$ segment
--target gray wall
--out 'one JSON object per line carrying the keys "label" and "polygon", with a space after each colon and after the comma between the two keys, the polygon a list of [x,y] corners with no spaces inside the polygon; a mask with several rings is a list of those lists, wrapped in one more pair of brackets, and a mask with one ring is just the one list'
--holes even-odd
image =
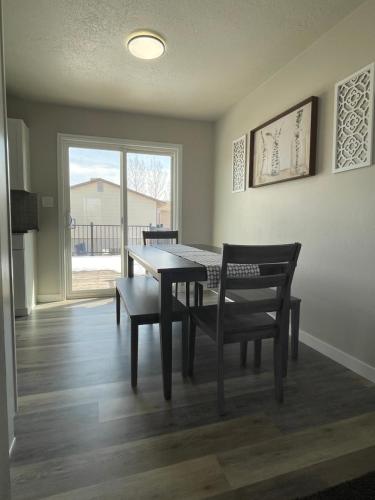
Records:
{"label": "gray wall", "polygon": [[[182,144],[183,148],[182,197],[182,219],[183,237],[185,242],[210,242],[212,235],[212,210],[213,144],[214,128],[212,123],[199,121],[168,118],[136,114],[94,110],[72,107],[29,102],[13,97],[8,97],[8,117],[22,118],[30,128],[30,145],[32,185],[33,190],[43,195],[52,195],[57,202],[58,193],[57,152],[57,133],[79,134],[83,135]],[[58,209],[56,205],[54,209],[41,209],[40,218],[40,232],[38,236],[38,295],[59,294],[59,284]]]}
{"label": "gray wall", "polygon": [[[215,191],[214,198],[214,243],[231,242],[256,244],[300,241],[303,245],[295,280],[294,293],[302,298],[302,330],[375,367],[375,166],[333,175],[331,171],[332,157],[334,83],[375,60],[375,2],[371,0],[356,10],[260,87],[228,111],[216,125]],[[233,140],[312,94],[320,97],[318,140],[317,173],[315,177],[253,189],[237,194],[231,194],[231,149]]]}
{"label": "gray wall", "polygon": [[9,458],[9,447],[13,440],[13,423],[15,408],[14,389],[15,391],[13,336],[11,283],[10,268],[10,256],[9,211],[8,169],[6,157],[5,100],[2,36],[1,1],[0,2],[0,499],[5,500],[10,499]]}

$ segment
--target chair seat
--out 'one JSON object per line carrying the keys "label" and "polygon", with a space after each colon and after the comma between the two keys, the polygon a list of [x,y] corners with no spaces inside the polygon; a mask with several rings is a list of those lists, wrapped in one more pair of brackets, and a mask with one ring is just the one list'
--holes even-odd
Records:
{"label": "chair seat", "polygon": [[[237,342],[245,335],[247,340],[251,340],[251,332],[255,338],[265,338],[274,337],[277,331],[277,323],[268,313],[240,313],[237,311],[230,312],[230,303],[227,308],[225,315],[224,326],[224,343]],[[195,307],[191,308],[190,313],[195,323],[214,339],[216,338],[217,305],[209,305],[211,306]]]}

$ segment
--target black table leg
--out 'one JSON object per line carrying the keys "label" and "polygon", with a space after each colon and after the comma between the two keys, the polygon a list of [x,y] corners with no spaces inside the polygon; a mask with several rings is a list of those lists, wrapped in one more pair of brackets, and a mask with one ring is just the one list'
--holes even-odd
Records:
{"label": "black table leg", "polygon": [[134,259],[128,254],[128,277],[134,277]]}
{"label": "black table leg", "polygon": [[168,275],[161,273],[159,292],[160,322],[160,331],[161,353],[162,369],[163,383],[164,397],[167,401],[171,399],[172,366],[172,282]]}

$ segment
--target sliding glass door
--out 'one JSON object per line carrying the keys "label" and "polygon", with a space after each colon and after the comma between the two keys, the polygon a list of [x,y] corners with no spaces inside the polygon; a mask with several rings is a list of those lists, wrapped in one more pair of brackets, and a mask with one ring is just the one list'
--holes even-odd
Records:
{"label": "sliding glass door", "polygon": [[[178,147],[167,145],[130,144],[126,141],[69,136],[60,136],[59,141],[60,147],[61,181],[60,198],[62,262],[63,293],[66,298],[77,298],[113,295],[116,278],[127,273],[124,251],[126,244],[143,244],[142,234],[143,230],[158,229],[179,229],[179,213],[178,166],[181,153]],[[136,266],[135,273],[140,274],[144,272],[142,268]]]}

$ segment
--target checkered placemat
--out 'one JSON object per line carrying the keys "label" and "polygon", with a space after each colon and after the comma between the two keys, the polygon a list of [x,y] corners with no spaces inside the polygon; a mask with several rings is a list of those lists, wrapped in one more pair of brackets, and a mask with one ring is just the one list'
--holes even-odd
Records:
{"label": "checkered placemat", "polygon": [[[158,244],[157,247],[163,250],[191,261],[202,265],[206,267],[207,275],[207,282],[206,284],[208,288],[218,288],[220,280],[220,277],[222,258],[221,254],[216,253],[180,244]],[[228,277],[241,278],[256,276],[260,275],[259,267],[258,265],[250,264],[228,264]]]}

